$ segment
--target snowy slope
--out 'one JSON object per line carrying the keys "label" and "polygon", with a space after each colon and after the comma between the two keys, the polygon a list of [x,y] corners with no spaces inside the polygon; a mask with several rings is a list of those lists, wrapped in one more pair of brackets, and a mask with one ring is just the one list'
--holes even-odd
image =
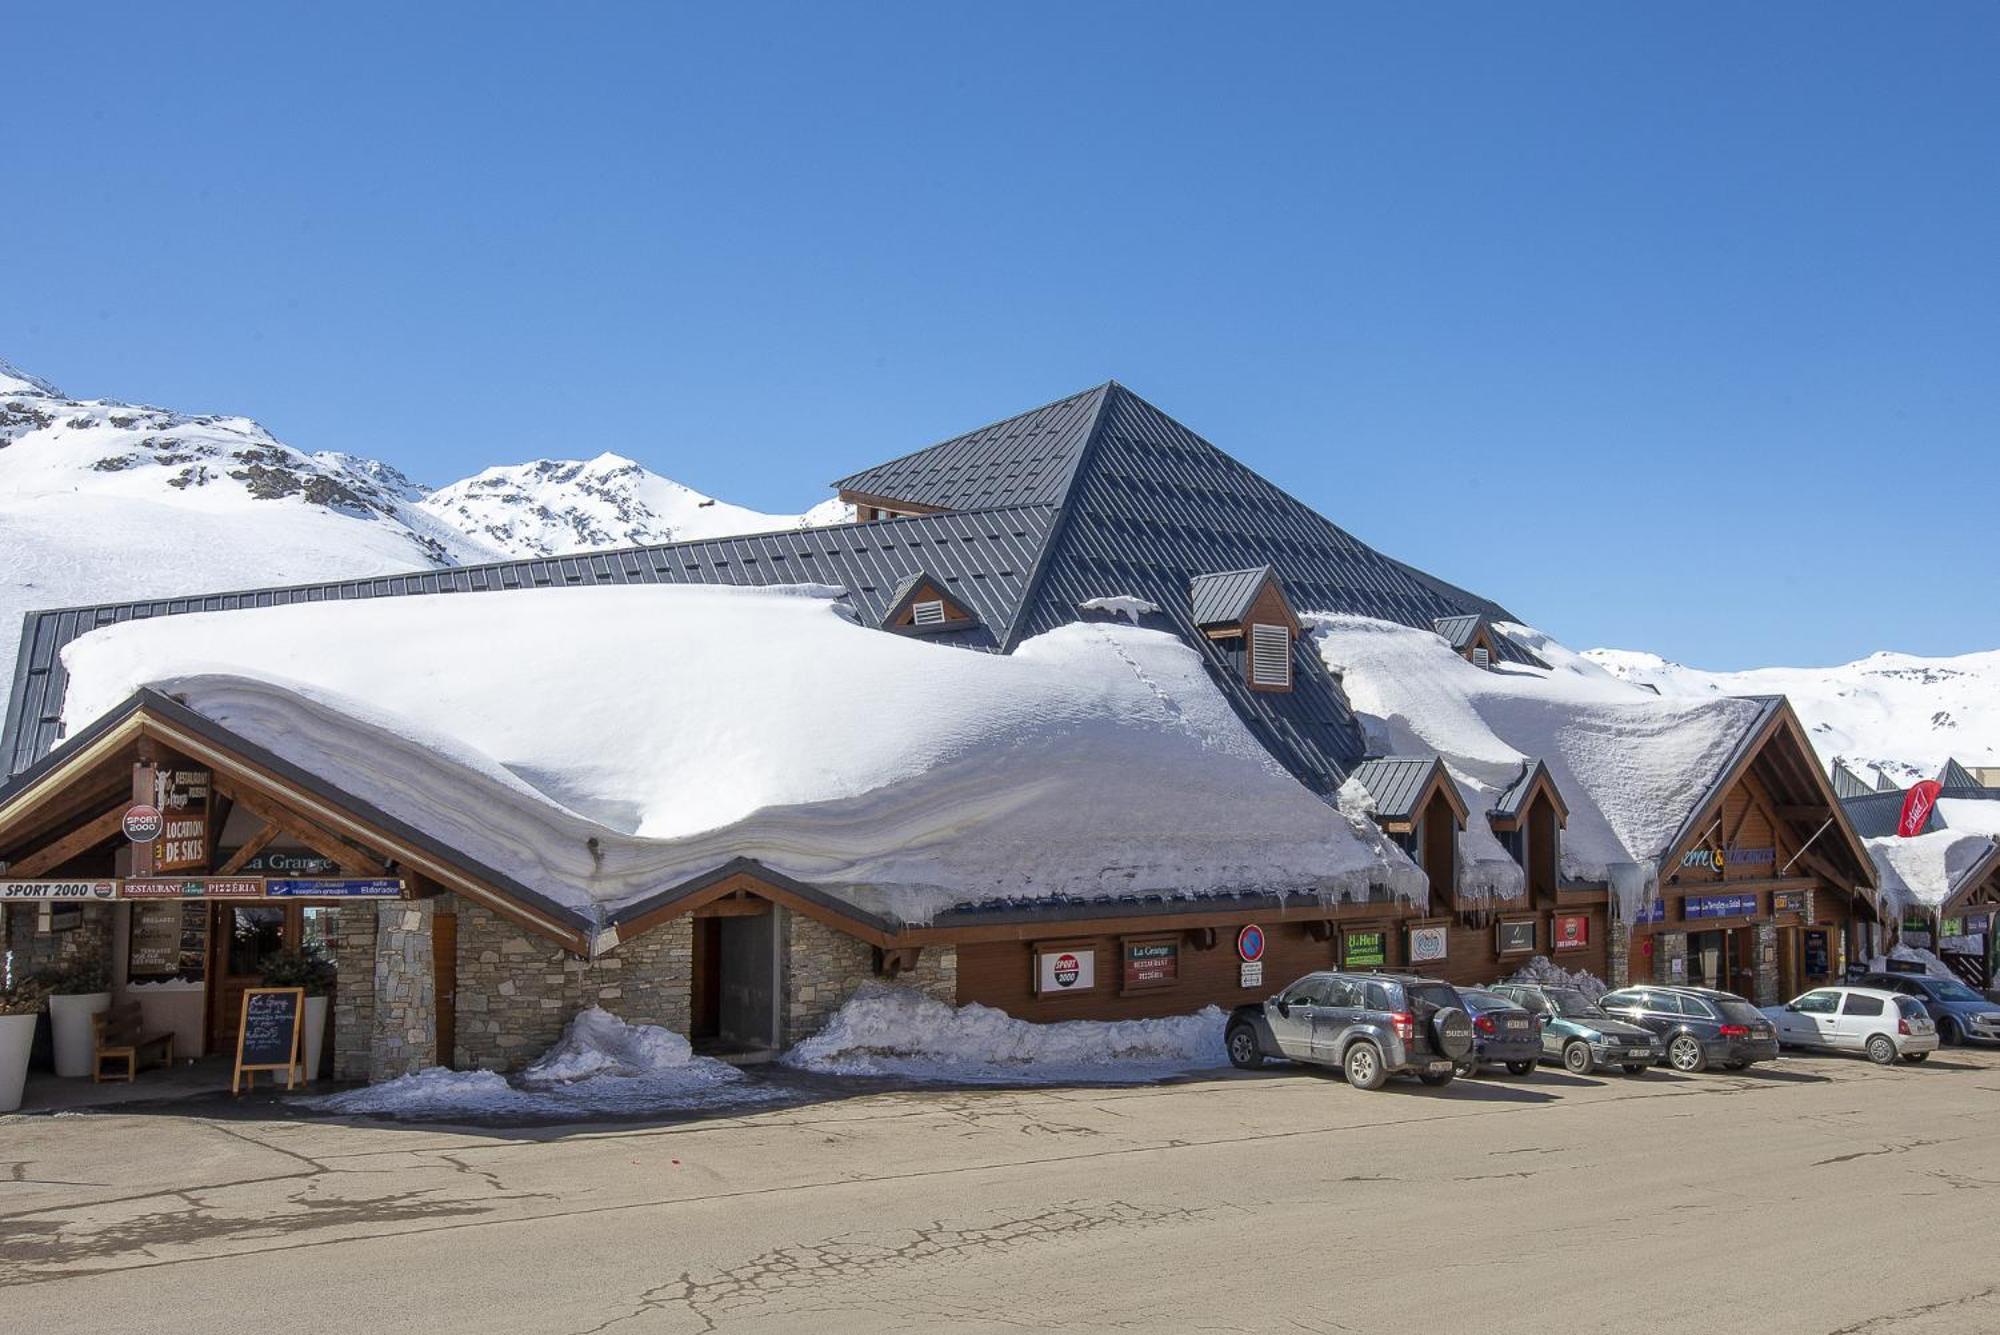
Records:
{"label": "snowy slope", "polygon": [[1751,694],[1783,694],[1791,698],[1824,762],[1840,759],[1862,774],[1878,768],[1900,785],[1935,775],[1949,755],[1968,765],[2000,765],[2000,650],[1936,659],[1884,651],[1850,664],[1824,668],[1772,668],[1733,672],[1706,672],[1639,651],[1594,649],[1582,656],[1620,679],[1653,687],[1666,697],[1695,698]]}
{"label": "snowy slope", "polygon": [[[76,640],[63,653],[72,680],[64,715],[72,733],[144,684],[169,690],[226,727],[549,896],[580,908],[619,904],[746,856],[811,883],[845,885],[855,901],[917,920],[960,900],[1259,888],[1363,894],[1374,884],[1421,899],[1424,876],[1367,821],[1344,821],[1282,769],[1246,729],[1193,652],[1169,634],[1113,623],[1073,624],[1026,641],[1013,656],[973,653],[859,627],[825,590],[636,585],[536,590],[459,598],[362,600],[190,615],[107,627]],[[591,645],[587,690],[580,690],[576,644]]]}
{"label": "snowy slope", "polygon": [[850,508],[833,499],[802,515],[768,514],[717,501],[616,454],[605,453],[587,461],[544,460],[522,465],[490,468],[473,477],[437,490],[419,503],[424,511],[514,557],[532,557],[665,542],[696,540],[849,521]]}
{"label": "snowy slope", "polygon": [[11,680],[22,616],[28,610],[103,601],[338,578],[494,559],[499,554],[411,504],[423,490],[388,465],[340,454],[309,454],[288,446],[247,417],[194,415],[112,401],[71,399],[45,382],[0,362],[0,666],[0,697]]}

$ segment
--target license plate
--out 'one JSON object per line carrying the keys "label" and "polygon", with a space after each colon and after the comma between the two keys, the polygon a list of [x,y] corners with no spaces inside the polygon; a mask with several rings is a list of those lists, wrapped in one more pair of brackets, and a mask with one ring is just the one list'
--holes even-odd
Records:
{"label": "license plate", "polygon": [[1428,1064],[1428,1073],[1433,1075],[1447,1073],[1453,1069],[1453,1063],[1449,1061],[1433,1061]]}

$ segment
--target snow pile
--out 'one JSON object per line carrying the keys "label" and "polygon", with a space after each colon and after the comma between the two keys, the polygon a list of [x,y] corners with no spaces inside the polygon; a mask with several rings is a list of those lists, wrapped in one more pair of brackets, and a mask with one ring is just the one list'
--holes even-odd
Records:
{"label": "snow pile", "polygon": [[922,1080],[978,1082],[1140,1082],[1228,1063],[1222,1040],[1225,1014],[1213,1005],[1191,1015],[1141,1020],[1032,1023],[976,1003],[957,1008],[907,988],[873,983],[857,993],[821,1032],[792,1048],[782,1059],[786,1064],[809,1071],[846,1075],[889,1075]]}
{"label": "snow pile", "polygon": [[1989,835],[1946,827],[1906,839],[1894,836],[1864,840],[1876,868],[1884,905],[1898,912],[1909,907],[1936,909],[1958,889],[1964,876],[1990,856],[1996,840]]}
{"label": "snow pile", "polygon": [[221,725],[539,892],[584,911],[656,892],[744,855],[809,883],[845,885],[856,902],[915,921],[965,900],[1258,889],[1364,895],[1372,885],[1420,897],[1424,877],[1378,830],[1343,819],[1286,773],[1245,728],[1192,652],[1170,634],[1113,623],[1071,624],[1027,641],[1011,657],[974,653],[856,627],[824,590],[638,585],[309,604],[138,621],[94,631],[65,649],[71,734],[143,685],[169,691]]}
{"label": "snow pile", "polygon": [[1881,652],[1849,664],[1822,668],[1769,668],[1735,672],[1712,672],[1685,666],[1642,651],[1595,649],[1583,656],[1623,680],[1650,685],[1666,697],[1708,699],[1724,695],[1783,694],[1791,699],[1824,763],[1841,760],[1858,772],[1878,768],[1900,786],[1935,775],[1949,755],[1968,765],[2000,765],[2000,650],[1970,653],[1949,658]]}
{"label": "snow pile", "polygon": [[1536,955],[1518,969],[1509,981],[1519,983],[1573,989],[1595,1002],[1610,989],[1605,981],[1586,971],[1571,971],[1563,968],[1544,956]]}
{"label": "snow pile", "polygon": [[1139,625],[1142,616],[1158,614],[1160,610],[1156,604],[1133,595],[1115,595],[1088,599],[1077,604],[1079,611],[1095,612],[1124,617],[1135,625]]}
{"label": "snow pile", "polygon": [[852,508],[835,499],[802,514],[767,514],[716,500],[649,470],[631,459],[607,452],[587,461],[543,460],[521,465],[494,467],[428,494],[419,507],[453,528],[472,535],[509,557],[530,557],[767,532],[851,521]]}
{"label": "snow pile", "polygon": [[658,1026],[627,1024],[602,1009],[592,1008],[576,1014],[557,1043],[513,1081],[492,1071],[454,1071],[439,1066],[361,1089],[296,1100],[304,1106],[325,1113],[414,1119],[557,1120],[607,1114],[639,1114],[703,1108],[779,1098],[777,1091],[741,1086],[742,1072],[720,1061],[695,1057],[685,1037]]}
{"label": "snow pile", "polygon": [[[1571,812],[1561,845],[1566,879],[1606,881],[1614,864],[1655,864],[1762,712],[1758,702],[1734,699],[1666,700],[1618,680],[1525,627],[1511,629],[1552,664],[1548,670],[1506,664],[1486,671],[1462,659],[1433,632],[1360,617],[1311,612],[1305,618],[1326,663],[1343,677],[1344,688],[1367,730],[1371,749],[1382,754],[1440,754],[1462,789],[1477,825],[1531,757],[1544,759]],[[1619,896],[1628,921],[1650,890],[1650,877],[1627,879]]]}
{"label": "snow pile", "polygon": [[1926,975],[1934,977],[1956,979],[1957,977],[1938,955],[1929,950],[1900,944],[1891,948],[1887,955],[1877,955],[1869,960],[1869,969],[1874,972],[1899,972],[1890,968],[1890,961],[1921,964]]}

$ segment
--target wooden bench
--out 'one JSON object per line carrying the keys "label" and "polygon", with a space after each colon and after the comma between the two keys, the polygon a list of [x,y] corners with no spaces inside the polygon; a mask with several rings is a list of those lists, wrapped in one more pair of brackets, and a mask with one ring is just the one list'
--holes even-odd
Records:
{"label": "wooden bench", "polygon": [[[93,1081],[118,1080],[134,1082],[142,1055],[158,1050],[161,1064],[171,1068],[174,1056],[174,1035],[171,1031],[152,1033],[145,1032],[141,1005],[136,1001],[127,1001],[92,1016],[94,1046],[93,1063]],[[124,1074],[106,1075],[106,1062],[123,1062]]]}

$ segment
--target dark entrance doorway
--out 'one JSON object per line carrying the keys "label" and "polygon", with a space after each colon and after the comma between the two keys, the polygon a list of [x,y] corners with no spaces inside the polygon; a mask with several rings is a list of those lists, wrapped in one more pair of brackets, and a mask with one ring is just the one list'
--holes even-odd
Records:
{"label": "dark entrance doorway", "polygon": [[721,901],[709,915],[695,917],[690,1036],[699,1051],[712,1054],[739,1054],[766,1051],[777,1045],[778,954],[775,912],[767,901],[748,899]]}
{"label": "dark entrance doorway", "polygon": [[1754,998],[1756,991],[1756,932],[1754,927],[1739,928],[1691,933],[1688,939],[1688,980],[1691,984],[1727,991],[1748,998]]}
{"label": "dark entrance doorway", "polygon": [[266,962],[281,952],[298,948],[298,929],[286,905],[211,905],[209,929],[210,959],[207,989],[209,1053],[233,1051],[240,1021],[243,991],[261,985]]}

